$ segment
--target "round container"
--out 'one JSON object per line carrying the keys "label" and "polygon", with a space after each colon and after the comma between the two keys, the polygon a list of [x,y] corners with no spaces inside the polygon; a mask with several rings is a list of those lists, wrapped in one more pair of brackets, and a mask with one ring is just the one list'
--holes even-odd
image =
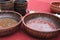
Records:
{"label": "round container", "polygon": [[[0,12],[0,36],[5,36],[14,33],[16,31],[20,28],[20,24],[21,24],[21,15],[18,13],[13,11],[2,11]],[[12,19],[15,20],[17,23],[12,26],[12,24],[9,24],[8,22],[10,22],[11,23],[12,21],[7,21],[11,19],[12,20]],[[4,21],[5,23],[8,23],[9,25],[5,27],[2,26],[8,25],[6,24],[4,25]],[[3,20],[3,22],[1,22],[1,20],[5,18],[6,20]],[[1,23],[3,23],[1,28]],[[9,19],[6,19],[9,18]],[[11,25],[9,26],[9,25]],[[15,22],[14,22],[15,23]]]}
{"label": "round container", "polygon": [[60,15],[60,2],[52,2],[51,5],[50,10],[51,8],[51,12],[55,13],[59,13]]}
{"label": "round container", "polygon": [[22,29],[30,35],[37,38],[44,38],[42,39],[46,38],[44,39],[56,37],[59,33],[60,27],[60,20],[59,22],[60,18],[58,18],[58,17],[48,13],[32,13],[30,14],[26,14],[22,19],[22,24],[23,22],[22,26],[23,25]]}
{"label": "round container", "polygon": [[14,2],[11,0],[0,0],[0,10],[14,10]]}
{"label": "round container", "polygon": [[27,14],[26,13],[27,5],[27,1],[25,0],[16,0],[15,3],[15,11],[16,11],[22,14],[23,15]]}

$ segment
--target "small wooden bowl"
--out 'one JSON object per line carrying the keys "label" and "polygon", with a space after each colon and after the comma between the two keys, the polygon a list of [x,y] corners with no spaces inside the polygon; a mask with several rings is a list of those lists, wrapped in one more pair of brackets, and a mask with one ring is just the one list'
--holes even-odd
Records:
{"label": "small wooden bowl", "polygon": [[0,0],[0,9],[3,10],[14,10],[14,2],[11,0]]}
{"label": "small wooden bowl", "polygon": [[16,25],[4,28],[1,29],[0,27],[0,36],[5,36],[13,33],[19,29],[21,22],[21,17],[22,17],[19,13],[12,11],[1,11],[0,14],[0,18],[10,18],[16,20],[18,23]]}
{"label": "small wooden bowl", "polygon": [[[47,13],[30,13],[32,14],[28,14],[23,17],[22,20],[23,27],[22,27],[24,31],[33,36],[39,38],[47,38],[45,39],[49,38],[52,38],[57,36],[59,32],[60,28],[59,30],[60,26],[60,20],[59,22],[60,19],[57,17],[51,14]],[[28,26],[28,23],[29,25],[28,21],[36,18],[42,18],[40,19],[45,20],[52,23],[57,27],[54,28],[57,28],[53,31],[54,30],[50,31],[46,32],[47,31],[40,31],[33,28],[36,27],[36,25],[32,28],[30,28],[31,26],[32,25]],[[36,19],[36,21],[37,21],[37,20]],[[56,21],[57,21],[57,22],[56,23]],[[40,25],[40,24],[39,23],[39,25]]]}
{"label": "small wooden bowl", "polygon": [[56,13],[60,13],[60,2],[52,2],[51,5],[50,9],[51,7],[51,12]]}

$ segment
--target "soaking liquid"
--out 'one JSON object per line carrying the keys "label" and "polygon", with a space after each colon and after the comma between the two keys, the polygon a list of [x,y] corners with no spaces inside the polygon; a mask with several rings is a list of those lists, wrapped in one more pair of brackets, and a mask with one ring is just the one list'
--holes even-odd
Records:
{"label": "soaking liquid", "polygon": [[54,31],[56,29],[56,25],[55,27],[54,23],[44,20],[41,20],[37,18],[38,19],[32,19],[28,21],[27,20],[27,24],[26,22],[27,26],[30,26],[28,27],[34,30],[41,31],[49,32],[50,31]]}

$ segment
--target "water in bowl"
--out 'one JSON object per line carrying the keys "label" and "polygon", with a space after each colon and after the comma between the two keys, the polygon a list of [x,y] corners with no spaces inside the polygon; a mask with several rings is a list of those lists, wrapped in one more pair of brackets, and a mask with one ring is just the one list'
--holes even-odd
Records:
{"label": "water in bowl", "polygon": [[9,18],[1,18],[0,21],[0,28],[5,28],[13,26],[17,24],[18,22],[16,20]]}
{"label": "water in bowl", "polygon": [[55,27],[54,23],[50,22],[46,20],[42,20],[38,18],[34,18],[36,19],[32,19],[28,21],[26,22],[28,23],[26,23],[28,27],[34,30],[47,32],[52,31],[54,31],[56,29],[56,25]]}

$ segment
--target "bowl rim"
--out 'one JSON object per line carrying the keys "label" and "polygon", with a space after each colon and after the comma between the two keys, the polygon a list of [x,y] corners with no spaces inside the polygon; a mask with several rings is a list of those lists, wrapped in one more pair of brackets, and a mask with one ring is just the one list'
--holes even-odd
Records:
{"label": "bowl rim", "polygon": [[[39,31],[34,29],[28,28],[31,26],[27,26],[27,25],[24,21],[25,18],[30,15],[35,14],[43,14],[41,13],[46,14],[59,18],[58,19],[60,18],[50,13],[46,12],[39,12],[37,13],[33,13],[29,14],[31,13],[25,15],[22,19],[22,23],[25,24],[23,25],[29,29],[34,30],[32,31],[43,32],[47,32],[47,31]],[[52,31],[48,31],[49,32],[53,32],[58,31],[60,30],[60,28],[57,29]]]}
{"label": "bowl rim", "polygon": [[51,5],[52,6],[60,8],[60,7],[59,7],[53,4],[56,3],[60,3],[60,2],[52,2]]}
{"label": "bowl rim", "polygon": [[0,13],[4,12],[7,13],[5,12],[10,12],[18,14],[20,17],[20,19],[18,23],[13,26],[10,26],[5,28],[1,28],[0,30],[3,29],[4,30],[16,27],[17,26],[21,23],[22,19],[21,21],[22,17],[23,16],[19,13],[14,11],[7,10],[3,10],[5,11],[0,11]]}

